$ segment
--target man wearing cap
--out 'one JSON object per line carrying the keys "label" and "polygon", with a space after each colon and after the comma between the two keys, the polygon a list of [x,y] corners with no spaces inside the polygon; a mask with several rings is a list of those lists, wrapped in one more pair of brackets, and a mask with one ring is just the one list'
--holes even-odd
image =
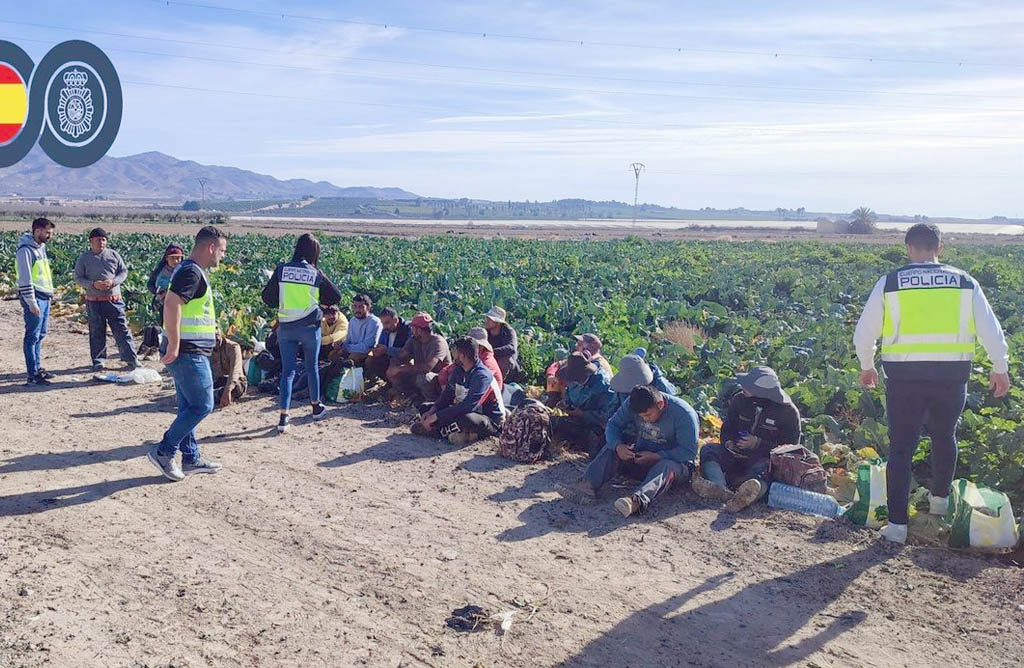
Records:
{"label": "man wearing cap", "polygon": [[106,354],[108,325],[115,339],[121,359],[130,371],[140,367],[133,338],[129,330],[120,287],[128,275],[128,268],[118,252],[108,247],[108,234],[101,228],[94,228],[89,235],[89,249],[78,257],[74,267],[74,279],[85,291],[86,306],[88,319],[91,364],[94,370],[102,370]]}
{"label": "man wearing cap", "polygon": [[798,444],[801,438],[801,428],[799,411],[781,386],[776,372],[768,366],[759,366],[744,374],[738,374],[737,380],[741,389],[731,398],[721,430],[721,443],[704,445],[700,454],[700,467],[704,477],[696,476],[692,484],[694,491],[704,499],[726,502],[725,511],[738,512],[764,496],[768,489],[768,472],[771,450],[779,445]]}
{"label": "man wearing cap", "polygon": [[31,231],[21,237],[16,253],[16,269],[19,300],[23,308],[25,328],[23,347],[27,373],[26,384],[39,385],[48,385],[52,376],[41,367],[41,342],[47,333],[51,298],[54,291],[51,269],[45,246],[51,237],[54,224],[46,218],[40,217],[33,221]]}
{"label": "man wearing cap", "polygon": [[417,395],[425,401],[433,401],[437,399],[441,389],[437,381],[437,372],[452,362],[448,343],[442,335],[433,332],[433,318],[428,313],[418,313],[410,323],[412,335],[388,369],[386,375],[396,392],[416,399]]}
{"label": "man wearing cap", "polygon": [[576,342],[576,352],[588,352],[592,359],[599,367],[601,372],[605,373],[609,379],[613,375],[613,370],[607,359],[601,354],[602,342],[600,338],[594,333],[586,333],[581,335],[574,335]]}
{"label": "man wearing cap", "polygon": [[446,438],[454,445],[465,446],[481,438],[499,435],[507,412],[502,399],[501,389],[493,373],[480,361],[477,341],[469,337],[461,337],[454,342],[455,358],[454,369],[436,403],[419,406],[421,418],[410,426],[414,434]]}
{"label": "man wearing cap", "polygon": [[889,429],[890,451],[886,469],[889,523],[880,531],[883,538],[898,543],[906,542],[912,458],[920,442],[922,427],[927,426],[931,442],[930,513],[947,515],[949,493],[957,462],[956,426],[963,409],[977,341],[982,343],[992,364],[988,385],[997,399],[1006,395],[1011,385],[1008,373],[1008,347],[1000,324],[978,282],[964,271],[938,262],[942,247],[940,231],[936,225],[920,223],[912,226],[904,236],[909,264],[882,277],[874,286],[855,329],[854,342],[861,367],[860,382],[870,389],[879,383],[874,360],[877,339],[882,338],[881,357],[886,377],[886,411]]}
{"label": "man wearing cap", "polygon": [[[574,335],[575,343],[575,353],[587,353],[592,361],[597,365],[600,373],[610,380],[613,372],[610,363],[600,353],[602,342],[596,334],[587,333],[582,335]],[[545,373],[546,379],[547,405],[555,407],[562,398],[566,390],[565,385],[558,376],[558,371],[565,366],[568,360],[556,360],[548,366]]]}
{"label": "man wearing cap", "polygon": [[518,343],[516,331],[507,322],[507,312],[502,308],[494,305],[485,315],[485,321],[484,328],[487,334],[487,338],[504,378],[508,378],[511,382],[521,369],[518,356]]}
{"label": "man wearing cap", "polygon": [[569,415],[552,417],[551,428],[554,435],[591,454],[595,454],[603,443],[602,435],[608,420],[615,408],[615,395],[610,387],[608,377],[600,371],[589,352],[574,352],[557,372],[557,378],[565,384],[564,400],[557,405]]}
{"label": "man wearing cap", "polygon": [[[620,361],[617,373],[611,378],[610,387],[615,394],[615,398],[611,415],[624,404],[633,388],[638,385],[651,386],[667,395],[676,396],[678,392],[677,388],[665,378],[658,367],[646,360],[646,349],[638,348],[632,354],[624,356]],[[625,427],[627,437],[631,443],[635,441],[636,434],[631,432],[632,425],[628,423]]]}
{"label": "man wearing cap", "polygon": [[[618,498],[614,507],[625,517],[642,512],[678,479],[690,480],[697,452],[699,420],[693,408],[680,398],[664,394],[649,386],[638,385],[631,390],[629,397],[610,419],[605,430],[605,444],[588,466],[582,479],[572,484],[558,484],[555,489],[564,497],[581,502],[593,502],[599,489],[620,472],[643,481],[630,496]],[[636,434],[635,443],[629,442],[628,430]]]}

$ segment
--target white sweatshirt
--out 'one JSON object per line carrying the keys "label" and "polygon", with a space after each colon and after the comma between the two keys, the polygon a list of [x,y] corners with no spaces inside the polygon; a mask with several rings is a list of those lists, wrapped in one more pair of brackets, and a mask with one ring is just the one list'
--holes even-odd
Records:
{"label": "white sweatshirt", "polygon": [[[974,285],[973,294],[973,311],[977,337],[981,342],[993,364],[993,370],[998,373],[1008,373],[1008,346],[1000,324],[977,280],[971,278]],[[856,327],[853,340],[862,370],[871,370],[875,368],[874,360],[877,340],[881,337],[883,325],[885,275],[875,284]],[[935,263],[915,263],[931,265]]]}

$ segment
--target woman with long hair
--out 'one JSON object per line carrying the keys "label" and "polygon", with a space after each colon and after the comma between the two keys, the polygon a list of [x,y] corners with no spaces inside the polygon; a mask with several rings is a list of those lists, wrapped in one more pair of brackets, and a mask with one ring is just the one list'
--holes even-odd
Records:
{"label": "woman with long hair", "polygon": [[262,293],[263,302],[277,309],[278,321],[278,340],[281,354],[282,372],[280,383],[280,415],[277,432],[282,433],[288,430],[292,390],[301,351],[312,407],[312,418],[319,419],[326,417],[326,407],[320,402],[319,357],[321,342],[321,321],[323,316],[321,305],[337,305],[342,297],[334,285],[319,269],[320,243],[313,235],[306,233],[298,238],[291,261],[278,265]]}

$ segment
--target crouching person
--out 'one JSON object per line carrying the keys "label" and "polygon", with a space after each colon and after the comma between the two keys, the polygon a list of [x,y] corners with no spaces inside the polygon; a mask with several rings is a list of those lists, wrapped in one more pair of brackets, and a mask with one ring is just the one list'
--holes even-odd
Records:
{"label": "crouching person", "polygon": [[[685,401],[648,386],[638,385],[632,389],[629,397],[610,419],[605,431],[606,443],[587,467],[582,479],[570,485],[558,485],[556,489],[563,497],[580,502],[592,502],[596,497],[596,492],[619,472],[643,481],[633,494],[616,500],[615,508],[625,517],[642,512],[678,479],[689,480],[694,470],[698,437],[698,418],[693,408]],[[636,433],[635,443],[629,443],[626,433]]]}
{"label": "crouching person", "polygon": [[703,477],[695,477],[692,485],[695,492],[704,499],[726,502],[725,511],[738,512],[763,497],[768,492],[768,472],[771,450],[779,445],[800,443],[801,434],[799,411],[782,388],[776,372],[769,367],[761,366],[736,377],[742,389],[731,398],[721,432],[721,444],[707,444],[701,451],[700,460]]}
{"label": "crouching person", "polygon": [[455,366],[437,402],[420,405],[421,418],[411,426],[411,431],[416,434],[448,439],[453,445],[464,446],[482,438],[499,435],[506,413],[499,385],[491,370],[481,361],[477,342],[469,337],[461,337],[454,344]]}

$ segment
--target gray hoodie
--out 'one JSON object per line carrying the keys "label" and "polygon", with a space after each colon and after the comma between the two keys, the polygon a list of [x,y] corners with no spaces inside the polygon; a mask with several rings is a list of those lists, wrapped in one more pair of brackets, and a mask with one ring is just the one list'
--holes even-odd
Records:
{"label": "gray hoodie", "polygon": [[40,244],[36,242],[32,233],[25,233],[20,240],[16,255],[17,279],[19,296],[29,306],[36,305],[36,297],[48,299],[52,297],[52,292],[45,292],[34,287],[32,283],[32,267],[36,260],[47,258],[45,244]]}

